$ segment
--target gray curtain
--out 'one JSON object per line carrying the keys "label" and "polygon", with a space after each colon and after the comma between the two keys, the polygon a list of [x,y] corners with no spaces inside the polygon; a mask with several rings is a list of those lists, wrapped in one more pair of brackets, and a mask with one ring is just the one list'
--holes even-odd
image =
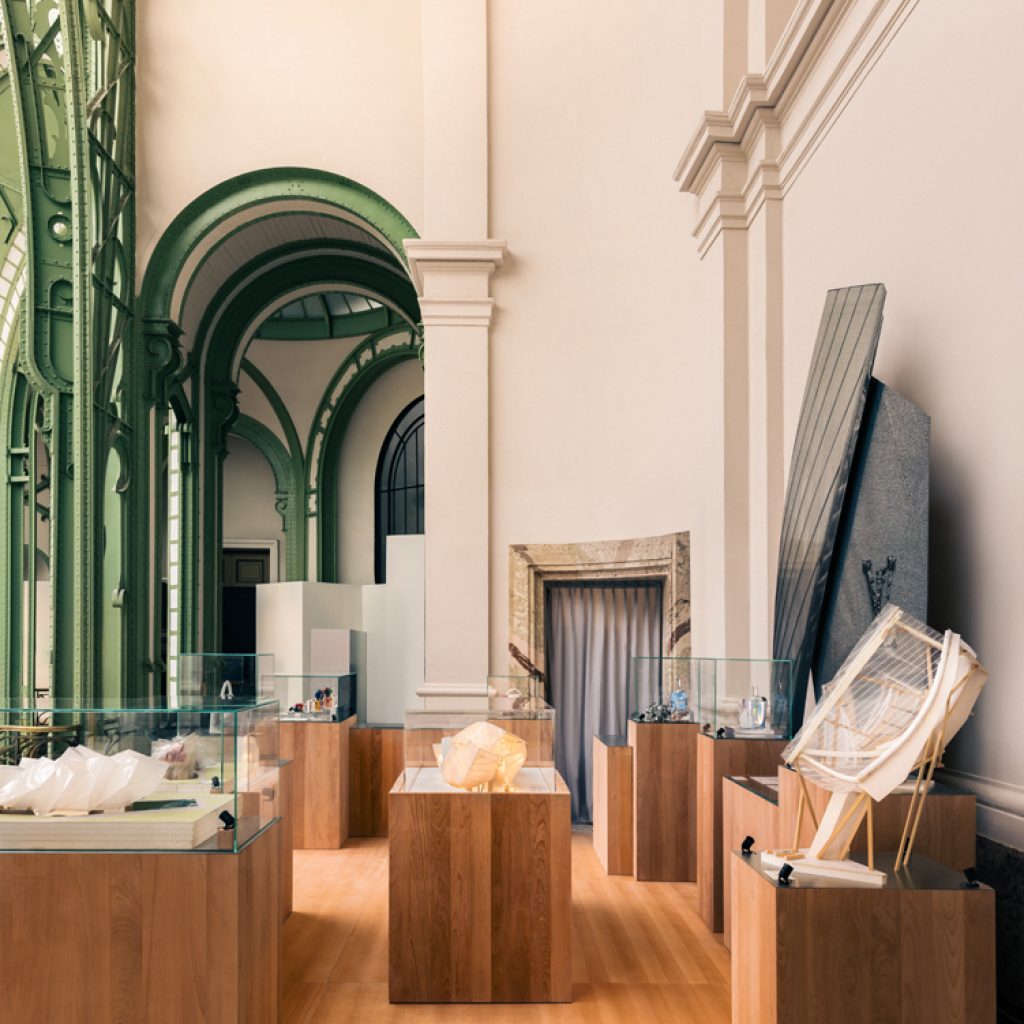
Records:
{"label": "gray curtain", "polygon": [[602,734],[625,735],[627,718],[627,693],[630,659],[636,656],[657,656],[662,650],[662,581],[548,584],[545,596],[546,667],[549,699],[557,710],[556,739],[556,765],[571,790],[573,821],[592,822],[593,736]]}

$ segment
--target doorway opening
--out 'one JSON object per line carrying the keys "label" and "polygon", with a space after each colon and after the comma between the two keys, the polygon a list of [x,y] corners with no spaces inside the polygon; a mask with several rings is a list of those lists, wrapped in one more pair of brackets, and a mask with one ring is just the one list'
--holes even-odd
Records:
{"label": "doorway opening", "polygon": [[628,694],[630,659],[662,654],[664,579],[549,582],[544,587],[545,661],[548,700],[557,710],[556,765],[571,792],[573,823],[592,823],[593,741],[594,735],[625,735],[627,727]]}
{"label": "doorway opening", "polygon": [[223,549],[222,624],[222,638],[221,653],[236,654],[251,654],[257,652],[256,623],[256,585],[271,582],[271,547],[227,548]]}

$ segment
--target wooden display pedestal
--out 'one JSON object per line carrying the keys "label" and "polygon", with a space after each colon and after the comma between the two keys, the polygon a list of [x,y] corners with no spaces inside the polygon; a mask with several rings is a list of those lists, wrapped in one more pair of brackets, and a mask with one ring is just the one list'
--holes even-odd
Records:
{"label": "wooden display pedestal", "polygon": [[[772,789],[749,780],[741,781],[727,778],[723,784],[723,852],[725,873],[723,893],[725,946],[731,948],[730,910],[731,898],[728,870],[732,851],[738,850],[745,836],[755,837],[755,849],[789,848],[793,843],[799,800],[799,779],[794,771],[782,767],[778,772],[778,788]],[[973,865],[975,860],[976,799],[974,795],[936,784],[925,801],[913,852],[957,871]],[[899,844],[911,799],[910,794],[893,794],[874,806],[875,849],[895,849]],[[820,819],[830,793],[808,782],[811,803]],[[806,813],[797,845],[806,847],[813,837],[814,824]],[[852,849],[855,854],[867,850],[866,821],[854,836]]]}
{"label": "wooden display pedestal", "polygon": [[293,761],[290,807],[293,844],[295,849],[339,849],[349,837],[349,758],[350,728],[357,721],[354,716],[340,723],[281,720],[280,726],[281,757]]}
{"label": "wooden display pedestal", "polygon": [[25,1024],[95,1024],[108,1021],[138,1024],[277,1024],[280,1018],[281,987],[280,842],[280,822],[272,824],[237,855],[227,852],[125,853],[0,853],[0,918],[4,923],[4,938],[0,945],[0,1019]]}
{"label": "wooden display pedestal", "polygon": [[732,775],[748,775],[763,776],[775,774],[780,766],[782,752],[787,744],[786,740],[742,737],[732,738],[716,738],[701,733],[697,739],[697,897],[698,909],[705,923],[715,932],[722,932],[724,924],[723,842],[723,778]]}
{"label": "wooden display pedestal", "polygon": [[405,777],[398,779],[390,795],[389,991],[391,1002],[568,1002],[572,999],[570,796],[560,776],[554,793],[404,792]]}
{"label": "wooden display pedestal", "polygon": [[377,726],[367,725],[352,727],[349,737],[350,748],[349,771],[350,794],[349,801],[349,837],[386,837],[388,833],[388,793],[404,768],[404,730],[399,726]]}
{"label": "wooden display pedestal", "polygon": [[732,1024],[995,1024],[995,898],[990,888],[961,889],[962,875],[915,854],[909,869],[892,874],[893,855],[879,854],[875,866],[890,871],[885,887],[856,886],[825,879],[796,879],[786,888],[761,870],[759,856],[730,855],[733,894]]}
{"label": "wooden display pedestal", "polygon": [[279,795],[278,814],[281,820],[277,829],[279,840],[280,893],[281,917],[283,923],[291,913],[293,908],[293,834],[291,825],[292,777],[292,761],[280,761],[279,766]]}
{"label": "wooden display pedestal", "polygon": [[608,875],[632,875],[633,871],[633,751],[623,736],[595,736],[593,740],[593,789],[592,800],[593,828],[593,845],[599,860]]}
{"label": "wooden display pedestal", "polygon": [[633,752],[633,869],[636,880],[685,882],[697,880],[696,833],[696,755],[699,726],[689,723],[640,723],[630,720],[628,724],[628,740]]}

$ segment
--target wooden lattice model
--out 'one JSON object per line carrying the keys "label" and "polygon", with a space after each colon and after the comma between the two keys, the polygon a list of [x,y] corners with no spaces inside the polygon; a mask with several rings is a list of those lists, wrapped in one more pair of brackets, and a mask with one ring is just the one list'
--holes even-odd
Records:
{"label": "wooden lattice model", "polygon": [[[877,617],[824,690],[818,705],[783,753],[783,759],[799,773],[801,789],[793,849],[762,854],[762,863],[769,869],[788,861],[796,871],[884,885],[886,875],[874,869],[873,805],[905,783],[912,772],[912,796],[895,863],[896,871],[907,865],[919,827],[925,799],[947,744],[966,721],[988,676],[972,649],[950,630],[942,635],[890,604]],[[866,816],[868,837],[867,866],[846,859],[854,836]],[[807,788],[808,779],[833,793],[820,822],[816,819]],[[808,849],[797,849],[804,813],[810,813],[817,831]]]}

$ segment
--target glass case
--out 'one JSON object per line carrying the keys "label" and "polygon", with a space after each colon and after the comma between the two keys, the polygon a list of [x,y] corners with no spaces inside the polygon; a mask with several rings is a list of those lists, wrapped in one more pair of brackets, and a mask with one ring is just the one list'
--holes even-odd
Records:
{"label": "glass case", "polygon": [[639,657],[631,660],[628,715],[637,722],[690,722],[698,724],[704,732],[717,737],[788,739],[792,732],[792,661],[776,659],[683,658]]}
{"label": "glass case", "polygon": [[407,710],[405,717],[404,741],[405,745],[404,791],[424,793],[461,792],[554,792],[556,788],[555,750],[555,708],[535,698],[530,709],[510,710],[493,699],[478,708],[446,710],[419,708]]}
{"label": "glass case", "polygon": [[218,701],[171,709],[124,701],[114,705],[59,704],[47,707],[0,707],[0,850],[115,850],[193,852],[237,852],[279,816],[278,704],[273,701],[234,707]]}
{"label": "glass case", "polygon": [[357,678],[355,673],[337,675],[327,674],[275,674],[263,679],[264,695],[269,699],[278,700],[282,721],[341,722],[356,714]]}
{"label": "glass case", "polygon": [[646,656],[631,658],[628,694],[628,717],[636,722],[673,723],[690,723],[701,722],[702,709],[710,701],[713,705],[715,663],[713,659]]}
{"label": "glass case", "polygon": [[261,686],[261,680],[274,674],[274,658],[272,654],[204,653],[183,653],[179,655],[177,682],[170,695],[169,704],[186,707],[211,701],[232,701],[240,704],[253,703],[265,696],[266,692]]}

